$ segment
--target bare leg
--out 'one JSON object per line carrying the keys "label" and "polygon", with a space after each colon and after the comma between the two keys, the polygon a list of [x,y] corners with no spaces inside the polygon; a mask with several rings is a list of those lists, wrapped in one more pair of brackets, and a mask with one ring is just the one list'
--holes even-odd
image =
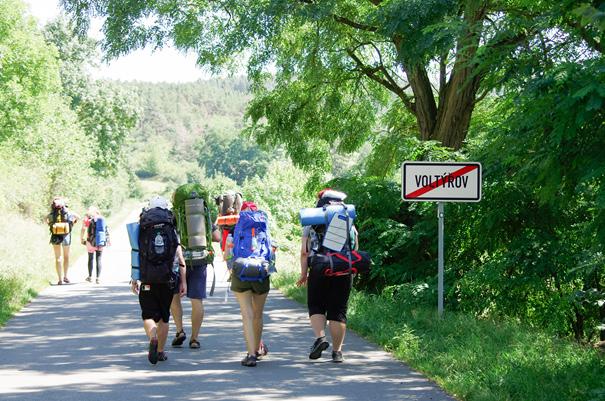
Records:
{"label": "bare leg", "polygon": [[254,315],[254,312],[252,304],[252,291],[247,291],[245,292],[234,292],[240,306],[244,336],[246,343],[247,353],[250,355],[255,355],[256,349],[260,340],[255,338],[253,319]]}
{"label": "bare leg", "polygon": [[201,299],[191,299],[192,309],[192,314],[191,318],[192,324],[192,331],[191,340],[197,340],[203,320],[204,314],[204,310],[203,303]]}
{"label": "bare leg", "polygon": [[179,294],[175,294],[172,299],[170,309],[176,328],[176,333],[183,331],[183,322],[182,318],[183,314],[181,300]]}
{"label": "bare leg", "polygon": [[147,335],[150,340],[157,338],[157,327],[156,322],[152,319],[145,319],[143,323],[144,323],[144,328]]}
{"label": "bare leg", "polygon": [[62,260],[61,250],[62,246],[59,244],[60,245],[52,244],[55,257],[55,266],[58,279],[61,283],[63,278],[62,273]]}
{"label": "bare leg", "polygon": [[256,347],[255,352],[260,349],[260,343],[262,338],[263,324],[263,313],[264,307],[268,293],[263,294],[253,294],[251,300],[252,300],[253,318],[253,329],[256,343]]}
{"label": "bare leg", "polygon": [[322,314],[315,314],[310,316],[310,321],[314,334],[316,338],[323,337],[325,336],[326,316]]}
{"label": "bare leg", "polygon": [[330,321],[329,324],[330,334],[331,334],[333,350],[336,351],[341,351],[342,346],[344,339],[346,331],[346,323],[341,322],[337,321]]}
{"label": "bare leg", "polygon": [[69,266],[69,262],[70,246],[62,246],[63,250],[63,277],[67,279],[67,274]]}
{"label": "bare leg", "polygon": [[162,320],[160,320],[157,324],[158,349],[158,353],[164,351],[165,344],[166,344],[169,326],[170,325]]}

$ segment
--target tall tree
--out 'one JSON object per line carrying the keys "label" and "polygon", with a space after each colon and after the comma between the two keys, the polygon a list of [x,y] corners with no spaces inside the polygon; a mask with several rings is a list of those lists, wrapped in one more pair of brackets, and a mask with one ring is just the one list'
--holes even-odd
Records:
{"label": "tall tree", "polygon": [[[516,73],[514,65],[505,60],[523,61],[526,52],[551,62],[566,56],[563,50],[579,46],[600,46],[600,42],[572,11],[578,6],[574,0],[557,2],[521,0],[307,0],[289,1],[227,0],[220,2],[182,2],[178,1],[148,2],[115,0],[63,0],[64,7],[85,28],[91,15],[107,16],[103,29],[106,36],[104,47],[109,56],[117,56],[146,45],[161,46],[172,41],[179,49],[197,51],[199,64],[217,69],[237,64],[244,54],[256,95],[248,110],[251,121],[250,131],[262,143],[283,144],[296,162],[309,167],[328,162],[326,143],[346,152],[357,148],[375,134],[378,117],[387,109],[412,114],[416,123],[416,132],[422,140],[434,140],[454,149],[461,147],[467,135],[472,114],[477,102]],[[276,80],[267,88],[267,66],[274,66]]]}
{"label": "tall tree", "polygon": [[96,41],[88,37],[79,37],[70,23],[60,18],[47,25],[44,32],[48,41],[56,46],[61,64],[62,93],[69,99],[71,107],[77,114],[80,125],[93,142],[92,156],[90,164],[96,173],[106,176],[115,175],[123,156],[123,146],[128,134],[135,126],[138,118],[137,107],[132,95],[118,86],[110,82],[94,81],[89,74],[89,70],[94,64],[97,59]]}

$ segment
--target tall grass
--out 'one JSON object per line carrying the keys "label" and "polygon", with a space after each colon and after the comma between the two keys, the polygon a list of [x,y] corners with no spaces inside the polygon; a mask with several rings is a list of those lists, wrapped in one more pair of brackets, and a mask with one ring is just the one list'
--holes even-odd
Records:
{"label": "tall grass", "polygon": [[[462,400],[475,401],[561,401],[565,400],[590,401],[605,400],[605,355],[596,350],[568,340],[558,338],[545,331],[533,330],[511,321],[485,320],[462,314],[447,312],[441,320],[436,315],[436,308],[420,304],[410,296],[408,291],[390,288],[378,295],[370,295],[354,291],[350,299],[348,326],[359,334],[380,345],[401,360],[430,377],[451,394]],[[288,296],[300,302],[306,302],[306,290],[294,286],[299,274],[293,269],[275,276],[271,281]]]}
{"label": "tall grass", "polygon": [[20,307],[26,303],[54,277],[54,259],[52,249],[49,243],[49,235],[48,227],[15,213],[7,212],[0,221],[0,233],[2,233],[2,241],[0,241],[0,276],[0,325],[4,324]]}

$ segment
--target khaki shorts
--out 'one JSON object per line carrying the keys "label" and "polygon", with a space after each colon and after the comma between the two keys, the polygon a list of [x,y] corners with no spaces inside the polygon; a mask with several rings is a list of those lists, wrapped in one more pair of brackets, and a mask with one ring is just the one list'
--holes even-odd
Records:
{"label": "khaki shorts", "polygon": [[231,274],[231,285],[230,289],[234,292],[242,292],[251,291],[256,294],[264,294],[269,292],[270,288],[270,282],[269,278],[267,278],[261,282],[257,281],[242,281],[237,277],[233,274]]}

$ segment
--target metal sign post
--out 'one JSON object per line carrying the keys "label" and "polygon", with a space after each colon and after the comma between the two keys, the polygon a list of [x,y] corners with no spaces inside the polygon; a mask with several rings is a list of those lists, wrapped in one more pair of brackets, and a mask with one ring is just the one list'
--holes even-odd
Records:
{"label": "metal sign post", "polygon": [[441,318],[444,310],[444,202],[478,202],[481,198],[481,164],[475,162],[461,163],[447,162],[443,163],[431,162],[403,162],[402,167],[402,200],[407,201],[437,201],[438,227],[438,314]]}
{"label": "metal sign post", "polygon": [[441,318],[443,314],[444,292],[444,202],[438,202],[438,314]]}

